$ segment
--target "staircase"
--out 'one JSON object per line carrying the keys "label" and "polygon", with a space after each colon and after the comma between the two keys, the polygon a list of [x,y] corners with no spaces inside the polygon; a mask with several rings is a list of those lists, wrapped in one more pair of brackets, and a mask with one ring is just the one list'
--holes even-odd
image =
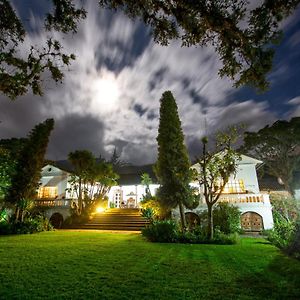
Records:
{"label": "staircase", "polygon": [[133,209],[129,208],[121,209],[117,208],[113,208],[101,213],[95,213],[90,221],[86,224],[80,225],[80,229],[116,230],[133,231],[140,231],[149,222],[141,216],[139,209]]}

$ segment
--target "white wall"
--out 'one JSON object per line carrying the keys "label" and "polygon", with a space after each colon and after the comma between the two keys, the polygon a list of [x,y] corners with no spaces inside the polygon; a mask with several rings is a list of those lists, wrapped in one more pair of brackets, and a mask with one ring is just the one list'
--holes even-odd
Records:
{"label": "white wall", "polygon": [[[114,194],[120,190],[122,190],[122,197],[125,203],[129,198],[133,198],[136,200],[137,206],[139,206],[139,202],[143,199],[143,195],[145,194],[145,186],[143,185],[126,185],[122,186],[113,186],[110,191],[108,195],[109,199],[109,204],[107,205],[110,205],[110,203],[114,203],[115,206],[114,198]],[[151,184],[149,187],[152,194],[153,195],[155,195],[156,191],[159,186],[158,184]],[[129,195],[132,193],[134,195]]]}
{"label": "white wall", "polygon": [[257,177],[256,168],[255,164],[242,164],[238,166],[236,175],[235,176],[231,176],[231,178],[239,180],[240,179],[242,179],[244,181],[245,189],[246,190],[250,193],[259,193],[259,187]]}

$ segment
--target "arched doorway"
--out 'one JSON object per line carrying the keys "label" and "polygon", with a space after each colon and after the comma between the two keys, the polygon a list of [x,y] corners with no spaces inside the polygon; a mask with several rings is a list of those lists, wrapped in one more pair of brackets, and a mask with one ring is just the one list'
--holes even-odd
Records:
{"label": "arched doorway", "polygon": [[190,212],[186,212],[185,215],[186,223],[189,228],[193,228],[198,225],[200,225],[200,218],[196,213]]}
{"label": "arched doorway", "polygon": [[50,222],[54,228],[61,228],[63,223],[63,216],[59,213],[54,213],[50,218]]}
{"label": "arched doorway", "polygon": [[263,230],[264,228],[263,224],[263,220],[262,216],[257,213],[253,212],[247,212],[241,215],[241,226],[243,230],[248,231],[259,232]]}
{"label": "arched doorway", "polygon": [[135,208],[136,206],[136,202],[134,198],[130,197],[127,201],[127,208]]}

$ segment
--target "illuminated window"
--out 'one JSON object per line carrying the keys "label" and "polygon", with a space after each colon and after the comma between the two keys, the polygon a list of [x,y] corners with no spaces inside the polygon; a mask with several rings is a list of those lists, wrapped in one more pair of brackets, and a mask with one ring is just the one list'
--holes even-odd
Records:
{"label": "illuminated window", "polygon": [[58,195],[58,191],[57,187],[40,187],[38,191],[38,198],[56,198]]}
{"label": "illuminated window", "polygon": [[245,189],[243,180],[241,179],[237,180],[229,180],[227,184],[226,184],[224,188],[223,193],[227,194],[234,193],[245,193]]}

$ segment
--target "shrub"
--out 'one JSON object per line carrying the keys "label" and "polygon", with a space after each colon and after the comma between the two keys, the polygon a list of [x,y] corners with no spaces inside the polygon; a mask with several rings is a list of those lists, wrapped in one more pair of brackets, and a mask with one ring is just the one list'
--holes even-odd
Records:
{"label": "shrub", "polygon": [[286,249],[287,254],[296,258],[300,260],[300,223],[298,222],[295,227],[295,231],[294,234],[291,239],[290,243]]}
{"label": "shrub", "polygon": [[221,231],[217,229],[215,229],[214,235],[214,239],[210,242],[213,244],[217,244],[228,245],[237,244],[239,240],[239,236],[237,232],[232,233],[230,234],[226,234]]}
{"label": "shrub", "polygon": [[155,221],[151,224],[143,229],[142,228],[142,233],[149,241],[156,242],[174,242],[177,240],[177,236],[178,226],[173,220],[164,220],[162,221]]}
{"label": "shrub", "polygon": [[68,227],[69,225],[78,224],[83,224],[89,221],[91,215],[91,211],[88,209],[83,210],[81,214],[78,213],[78,208],[76,203],[74,202],[73,202],[69,210],[70,215],[65,219],[64,218],[63,226],[64,226]]}
{"label": "shrub", "polygon": [[143,217],[151,222],[153,222],[153,221],[155,217],[155,215],[153,209],[149,207],[148,207],[144,209],[141,209],[142,217]]}
{"label": "shrub", "polygon": [[271,201],[273,209],[274,228],[266,233],[269,241],[289,255],[294,257],[300,259],[300,224],[296,222],[298,214],[295,200],[284,196],[275,194],[271,196]]}
{"label": "shrub", "polygon": [[140,203],[141,208],[142,210],[151,209],[153,212],[153,219],[162,219],[166,216],[167,212],[163,209],[159,202],[154,195],[150,197],[145,197]]}
{"label": "shrub", "polygon": [[189,231],[185,232],[178,232],[177,235],[177,241],[180,243],[201,244],[216,244],[229,245],[238,243],[239,239],[239,235],[237,233],[227,234],[221,232],[220,230],[216,229],[215,232],[213,240],[209,240],[207,234],[206,230],[204,230],[200,227],[199,227],[194,230],[190,232]]}
{"label": "shrub", "polygon": [[267,233],[268,237],[268,240],[273,244],[281,249],[283,249],[287,248],[290,244],[292,240],[296,230],[295,223],[288,220],[275,213],[273,214],[274,218],[274,228]]}
{"label": "shrub", "polygon": [[209,240],[207,236],[207,232],[200,227],[196,227],[193,231],[186,231],[184,232],[180,231],[178,225],[173,221],[170,220],[166,221],[156,221],[142,230],[142,233],[149,241],[154,242],[178,243],[201,244],[224,244],[222,245],[231,244],[235,244],[239,241],[239,237],[237,233],[231,234],[225,234],[217,229],[213,240]]}
{"label": "shrub", "polygon": [[6,222],[0,222],[0,235],[12,234],[13,233],[12,226],[10,223]]}
{"label": "shrub", "polygon": [[[213,211],[214,229],[218,229],[222,232],[226,234],[229,234],[242,231],[241,230],[240,225],[240,216],[241,214],[238,208],[227,203],[219,203],[214,207]],[[207,228],[207,209],[199,214],[201,224],[200,225],[203,229]]]}
{"label": "shrub", "polygon": [[204,229],[199,226],[196,226],[192,231],[178,232],[177,233],[177,241],[180,243],[184,243],[197,244],[206,243],[208,242],[207,233],[206,229]]}
{"label": "shrub", "polygon": [[297,217],[297,207],[295,199],[294,199],[289,196],[284,195],[276,193],[272,193],[271,195],[270,193],[270,200],[272,207],[274,218],[276,218],[279,216],[289,221],[296,221]]}
{"label": "shrub", "polygon": [[40,232],[53,230],[53,228],[48,219],[40,215],[26,218],[23,222],[10,223],[8,222],[1,222],[0,225],[0,234],[23,234]]}
{"label": "shrub", "polygon": [[218,227],[220,231],[226,234],[230,234],[232,233],[239,232],[240,228],[240,216],[241,214],[238,208],[227,203],[218,203],[215,207],[213,213],[214,223],[214,227],[216,228]]}

